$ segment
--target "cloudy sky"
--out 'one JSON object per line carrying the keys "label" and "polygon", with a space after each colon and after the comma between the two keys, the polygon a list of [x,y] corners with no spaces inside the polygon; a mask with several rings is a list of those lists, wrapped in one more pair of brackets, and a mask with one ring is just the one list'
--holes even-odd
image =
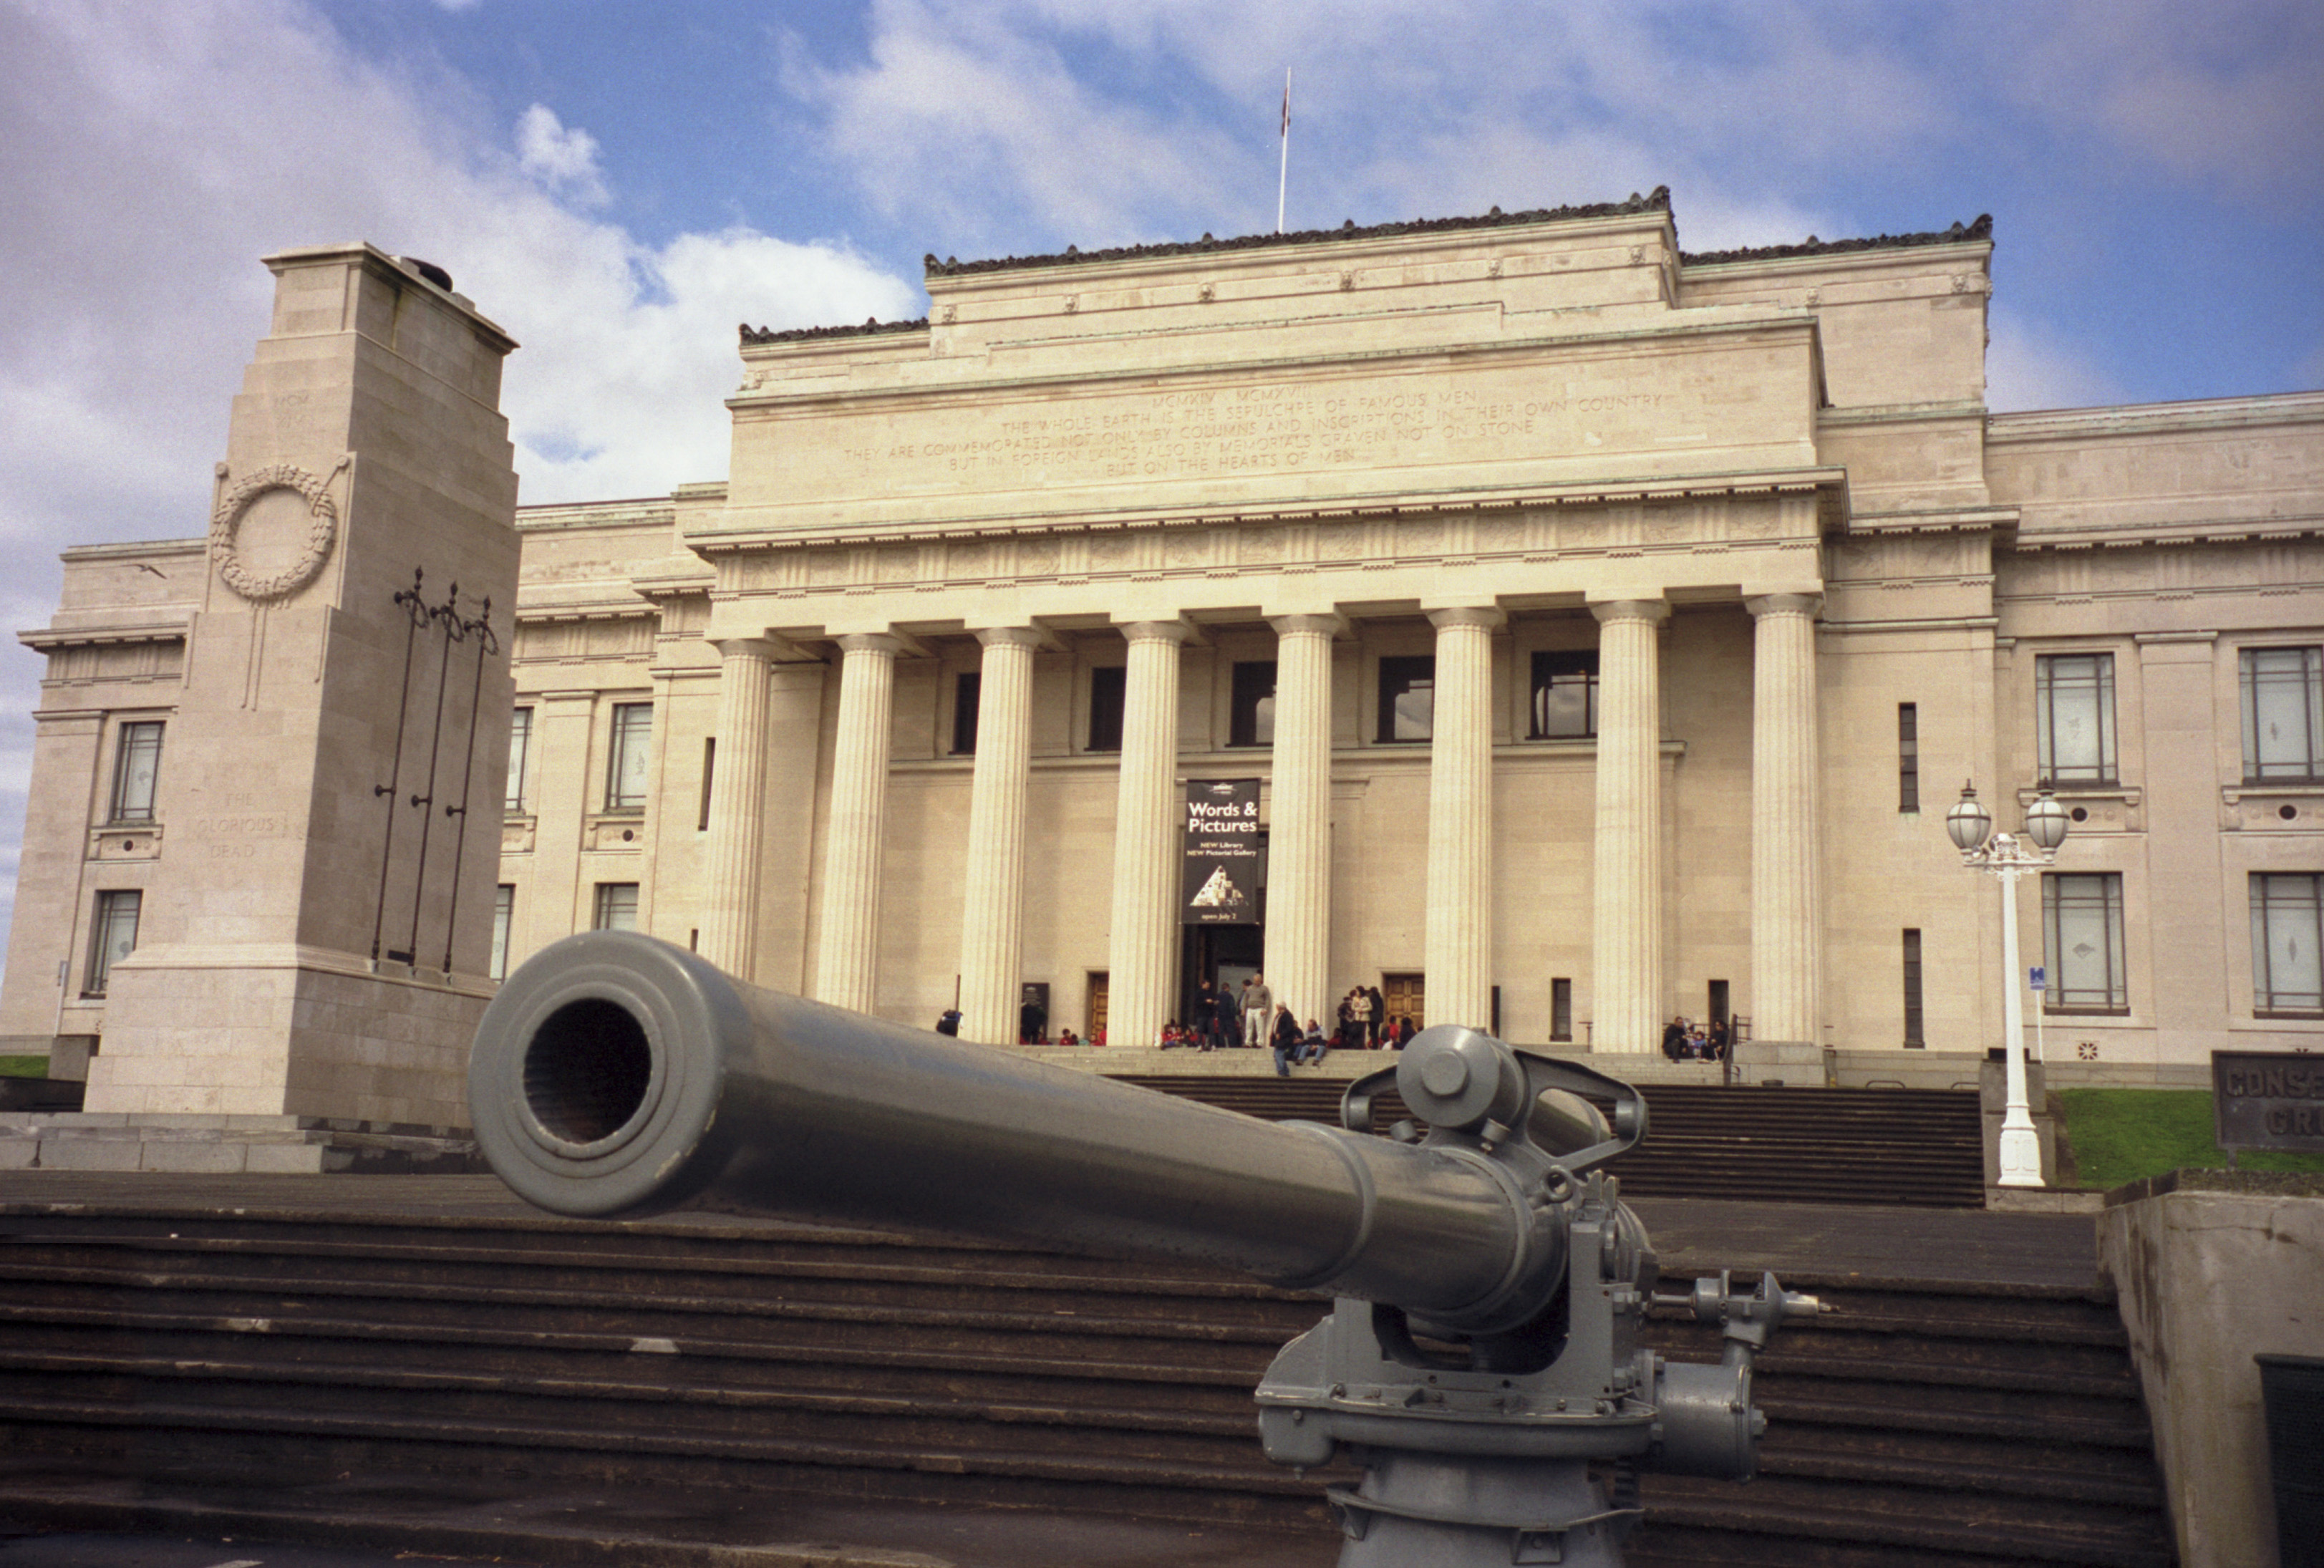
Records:
{"label": "cloudy sky", "polygon": [[[1272,227],[1284,69],[1294,69],[1288,216],[1292,228],[1608,200],[1667,183],[1688,250],[1932,229],[1990,211],[1997,222],[1990,401],[2000,409],[2178,400],[2324,385],[2324,8],[2309,0],[0,0],[0,510],[5,631],[45,623],[67,544],[200,534],[234,387],[266,319],[272,249],[358,238],[435,261],[522,343],[504,387],[527,502],[646,495],[726,473],[724,396],[736,380],[734,323],[796,326],[921,314],[920,256],[1029,254]],[[14,645],[0,652],[0,892],[12,887],[40,661]]]}

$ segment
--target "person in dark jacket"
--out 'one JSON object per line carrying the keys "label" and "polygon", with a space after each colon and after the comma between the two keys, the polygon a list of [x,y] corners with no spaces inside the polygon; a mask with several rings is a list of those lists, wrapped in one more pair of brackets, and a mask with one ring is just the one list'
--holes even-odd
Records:
{"label": "person in dark jacket", "polygon": [[1376,985],[1367,989],[1370,1002],[1370,1025],[1371,1032],[1370,1045],[1377,1049],[1382,1042],[1382,1038],[1388,1033],[1390,1026],[1383,993]]}
{"label": "person in dark jacket", "polygon": [[1289,1077],[1289,1064],[1301,1041],[1301,1031],[1287,1005],[1278,1004],[1271,1031],[1271,1041],[1276,1069],[1279,1076]]}

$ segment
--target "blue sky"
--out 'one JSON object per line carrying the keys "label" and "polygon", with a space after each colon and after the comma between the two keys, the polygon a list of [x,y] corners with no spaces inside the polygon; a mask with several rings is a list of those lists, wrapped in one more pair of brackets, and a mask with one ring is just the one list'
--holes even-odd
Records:
{"label": "blue sky", "polygon": [[[359,237],[436,261],[522,343],[504,388],[528,502],[640,495],[722,475],[736,321],[785,327],[919,314],[921,255],[1029,254],[1272,227],[1283,69],[1295,69],[1288,212],[1294,228],[1604,200],[1667,183],[1688,250],[1938,228],[1990,211],[1997,235],[1989,400],[1998,409],[2178,400],[2324,385],[2324,16],[2315,0],[1796,0],[1659,5],[1634,0],[1010,0],[619,4],[576,0],[0,0],[0,530],[13,562],[0,596],[13,629],[45,623],[69,543],[199,534],[233,391],[266,318],[268,250]],[[0,884],[11,888],[40,661],[0,650]]]}

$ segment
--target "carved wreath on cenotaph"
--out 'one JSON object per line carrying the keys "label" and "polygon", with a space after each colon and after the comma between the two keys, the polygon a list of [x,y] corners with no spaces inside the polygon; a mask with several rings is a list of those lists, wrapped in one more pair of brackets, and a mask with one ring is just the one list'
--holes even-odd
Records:
{"label": "carved wreath on cenotaph", "polygon": [[[305,586],[320,570],[334,546],[337,523],[336,505],[327,493],[328,481],[293,465],[274,465],[255,471],[236,483],[220,500],[213,515],[209,538],[223,579],[237,595],[248,600],[262,602],[282,598]],[[302,555],[286,569],[263,576],[251,573],[235,550],[239,527],[254,503],[276,488],[291,491],[306,500],[311,519]]]}

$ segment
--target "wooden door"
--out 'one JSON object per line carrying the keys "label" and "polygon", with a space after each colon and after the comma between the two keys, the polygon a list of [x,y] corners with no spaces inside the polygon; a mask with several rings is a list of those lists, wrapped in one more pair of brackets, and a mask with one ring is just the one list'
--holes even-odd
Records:
{"label": "wooden door", "polygon": [[1106,1027],[1110,975],[1108,972],[1089,972],[1087,985],[1087,1010],[1084,1038],[1086,1042],[1097,1042]]}
{"label": "wooden door", "polygon": [[1410,1016],[1416,1029],[1426,1028],[1424,976],[1418,973],[1384,973],[1380,980],[1388,1022],[1392,1024],[1398,1016]]}

